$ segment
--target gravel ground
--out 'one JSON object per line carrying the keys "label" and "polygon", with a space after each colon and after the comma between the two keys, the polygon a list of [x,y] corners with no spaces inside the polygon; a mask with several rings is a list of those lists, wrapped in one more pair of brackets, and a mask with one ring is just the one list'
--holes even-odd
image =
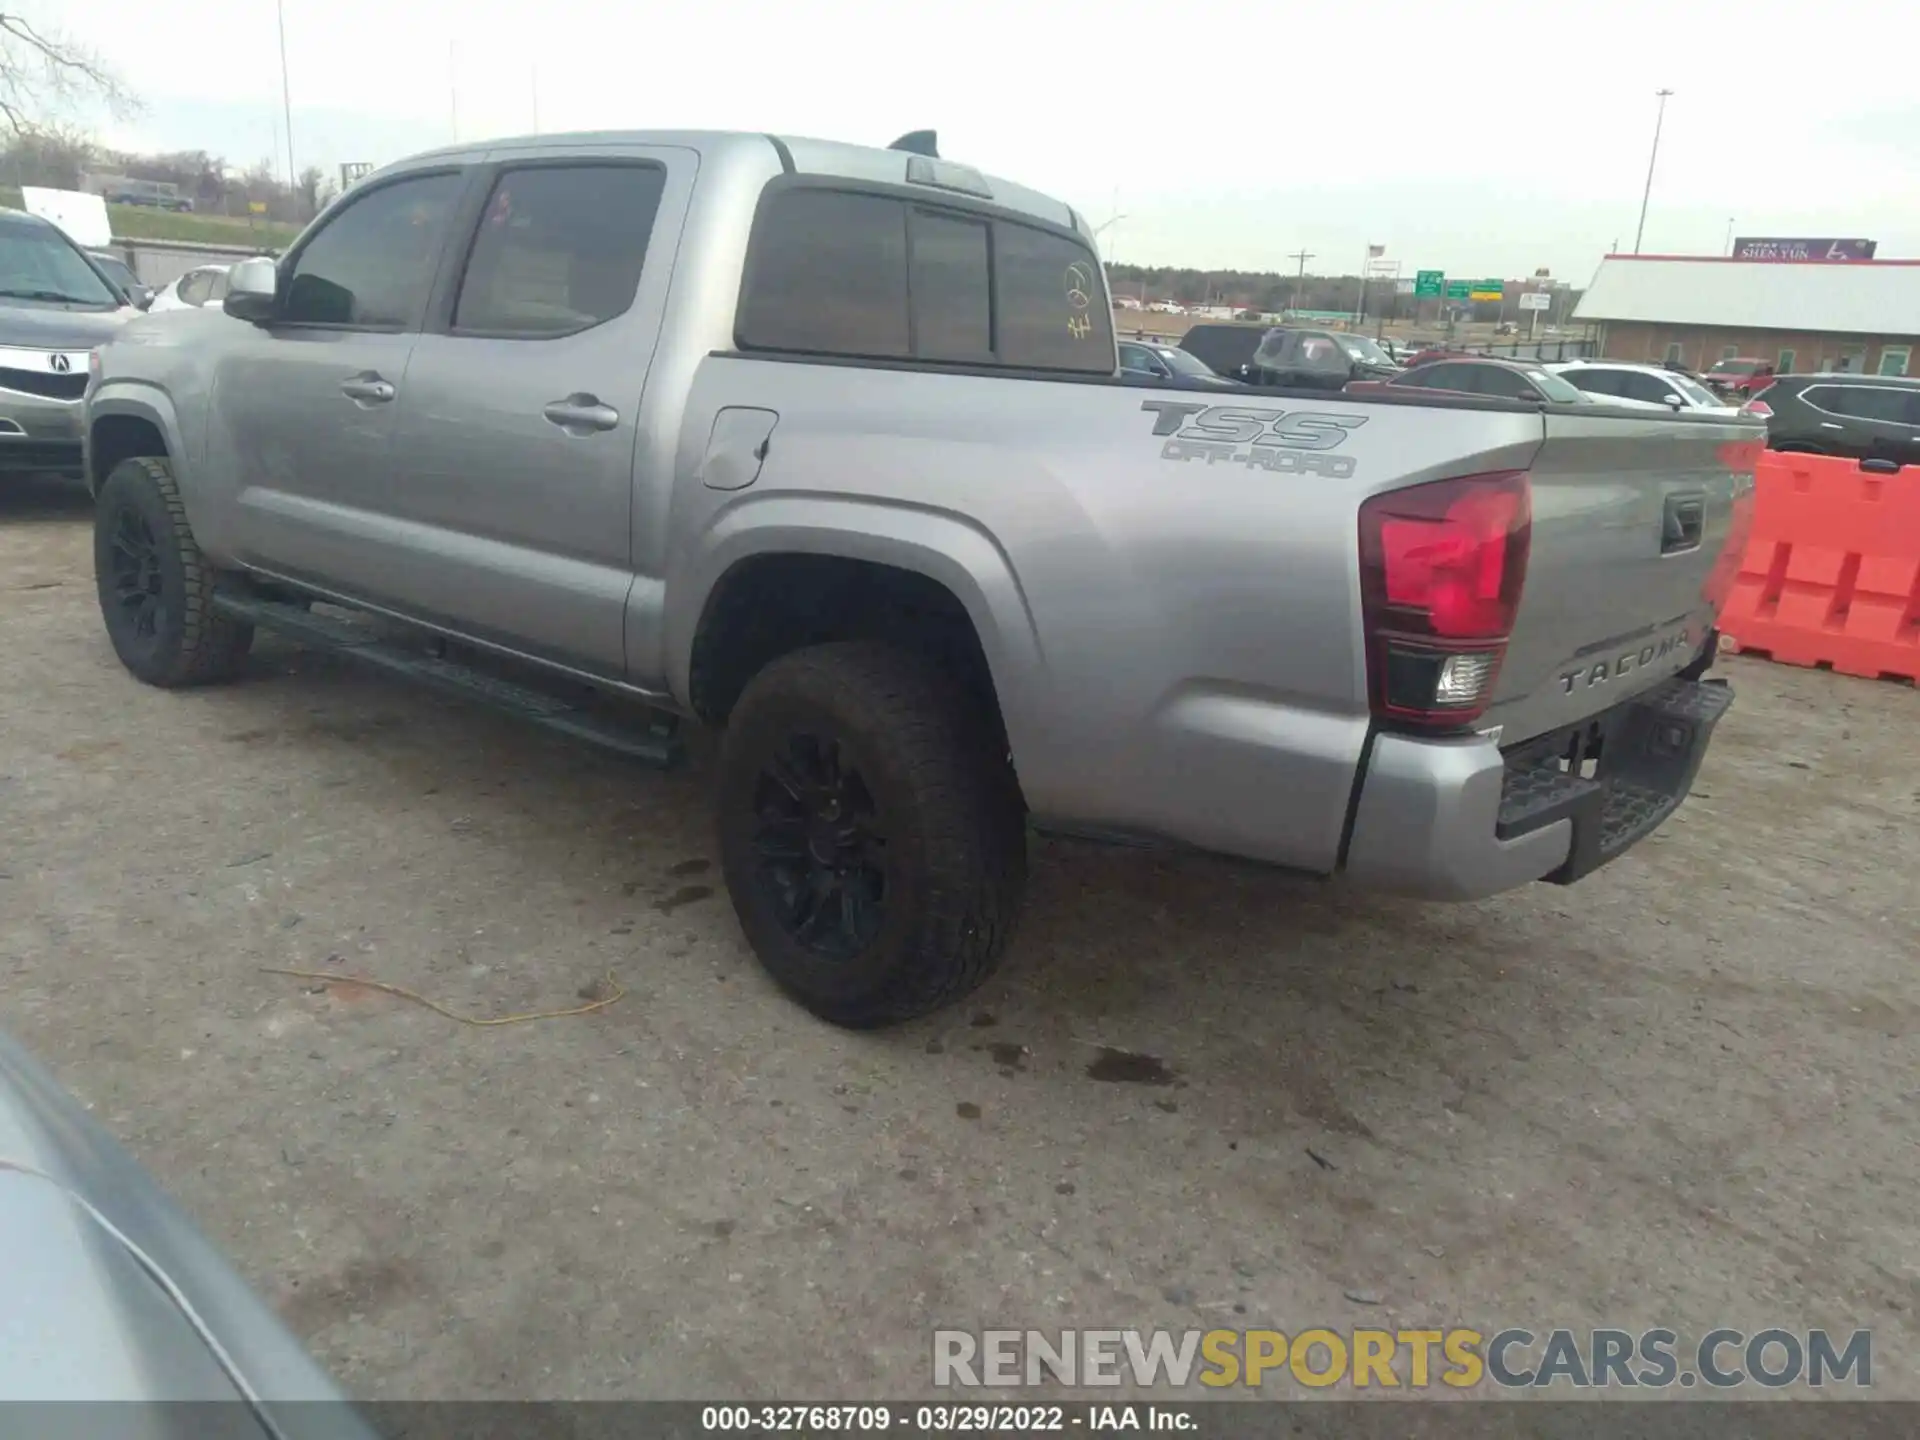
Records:
{"label": "gravel ground", "polygon": [[[829,1030],[778,996],[747,954],[715,873],[702,765],[662,778],[281,644],[261,643],[248,682],[185,695],[143,689],[119,669],[98,626],[84,500],[13,482],[0,523],[0,1017],[159,1175],[353,1392],[367,1397],[924,1395],[933,1326],[1527,1325],[1873,1329],[1877,1393],[1920,1398],[1920,1145],[1915,721],[1914,691],[1737,659],[1723,666],[1739,691],[1691,804],[1651,842],[1586,882],[1452,908],[1403,903],[1215,862],[1039,841],[1025,926],[1000,977],[957,1012],[876,1036]],[[479,1029],[365,988],[262,974],[263,965],[375,976],[476,1016],[569,1006],[609,973],[628,993],[596,1015]]]}

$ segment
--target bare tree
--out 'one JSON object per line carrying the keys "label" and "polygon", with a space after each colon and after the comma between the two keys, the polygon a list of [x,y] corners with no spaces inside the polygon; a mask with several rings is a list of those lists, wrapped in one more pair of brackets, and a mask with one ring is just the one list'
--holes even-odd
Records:
{"label": "bare tree", "polygon": [[71,107],[99,103],[115,114],[129,114],[138,107],[119,79],[97,55],[54,32],[41,30],[23,15],[0,11],[0,120],[17,136],[39,127]]}
{"label": "bare tree", "polygon": [[312,218],[317,214],[322,202],[321,196],[325,180],[324,172],[317,166],[309,165],[300,172],[294,192],[301,211],[298,217],[303,222]]}

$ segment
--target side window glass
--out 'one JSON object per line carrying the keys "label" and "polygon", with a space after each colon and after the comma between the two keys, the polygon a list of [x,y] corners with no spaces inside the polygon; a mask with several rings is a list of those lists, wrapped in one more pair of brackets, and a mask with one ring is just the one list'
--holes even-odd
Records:
{"label": "side window glass", "polygon": [[617,317],[632,306],[666,175],[658,165],[581,164],[536,167],[506,172],[497,180],[472,243],[453,316],[454,330],[533,338],[574,333]]}
{"label": "side window glass", "polygon": [[910,221],[910,290],[915,356],[926,359],[991,363],[992,357],[989,227],[983,222],[916,210]]}
{"label": "side window glass", "polygon": [[907,357],[907,207],[890,198],[798,187],[771,199],[757,226],[737,328],[743,347],[860,356]]}
{"label": "side window glass", "polygon": [[229,291],[230,279],[230,272],[227,268],[212,272],[207,303],[223,303]]}
{"label": "side window glass", "polygon": [[1001,364],[1105,374],[1111,373],[1113,349],[1112,315],[1106,304],[1099,261],[1084,243],[1040,229],[1011,222],[996,222],[993,227],[995,312],[998,323],[997,350]]}
{"label": "side window glass", "polygon": [[1474,367],[1478,373],[1479,384],[1475,387],[1477,392],[1506,398],[1537,399],[1540,395],[1521,374],[1490,366]]}
{"label": "side window glass", "polygon": [[1904,423],[1906,414],[1906,394],[1899,390],[1849,386],[1837,388],[1835,392],[1838,402],[1830,407],[1848,415],[1875,421]]}
{"label": "side window glass", "polygon": [[281,320],[289,324],[317,324],[399,329],[410,323],[424,303],[452,211],[465,179],[460,174],[447,173],[402,180],[364,194],[342,210],[301,250],[287,282]]}
{"label": "side window glass", "polygon": [[1148,353],[1143,348],[1135,345],[1121,345],[1120,350],[1120,357],[1122,368],[1130,372],[1148,374],[1155,373],[1149,360]]}
{"label": "side window glass", "polygon": [[1664,404],[1667,394],[1675,393],[1671,386],[1654,376],[1631,372],[1627,377],[1628,387],[1625,392],[1627,398]]}
{"label": "side window glass", "polygon": [[1565,372],[1564,377],[1578,388],[1593,394],[1607,396],[1618,396],[1620,392],[1621,375],[1617,371],[1599,369],[1577,369]]}

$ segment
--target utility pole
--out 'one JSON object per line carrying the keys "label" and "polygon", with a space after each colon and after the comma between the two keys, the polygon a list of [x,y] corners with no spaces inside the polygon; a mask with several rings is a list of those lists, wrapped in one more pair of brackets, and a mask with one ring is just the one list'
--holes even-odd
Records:
{"label": "utility pole", "polygon": [[285,134],[287,153],[287,180],[290,192],[296,185],[293,132],[292,128],[285,25],[284,16],[284,0],[276,0],[283,93],[283,106],[285,117]]}
{"label": "utility pole", "polygon": [[459,137],[457,98],[457,51],[456,42],[449,40],[449,83],[450,121],[453,141],[457,144]]}
{"label": "utility pole", "polygon": [[1634,249],[1636,255],[1640,254],[1648,205],[1667,99],[1676,92],[1663,88],[1657,92],[1658,106],[1655,131],[1643,195],[1643,202]]}
{"label": "utility pole", "polygon": [[1293,308],[1297,308],[1301,293],[1304,287],[1304,267],[1307,260],[1316,258],[1314,252],[1307,252],[1303,250],[1299,252],[1293,252],[1285,258],[1295,258],[1298,264],[1296,288],[1293,294]]}
{"label": "utility pole", "polygon": [[1726,251],[1729,256],[1733,253],[1733,246],[1735,218],[1730,216],[1727,223],[1727,232],[1725,244]]}
{"label": "utility pole", "polygon": [[530,87],[532,107],[532,117],[533,133],[537,136],[540,132],[539,105],[539,85],[537,65],[530,67]]}

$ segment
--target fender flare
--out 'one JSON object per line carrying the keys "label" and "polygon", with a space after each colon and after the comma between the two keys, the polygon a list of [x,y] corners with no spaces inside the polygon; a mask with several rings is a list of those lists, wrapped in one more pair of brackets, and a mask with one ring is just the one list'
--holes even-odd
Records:
{"label": "fender flare", "polygon": [[870,562],[916,573],[944,586],[962,603],[978,635],[1011,744],[1019,755],[1045,662],[1038,630],[1027,598],[1008,555],[993,536],[975,522],[946,511],[853,495],[812,493],[745,496],[717,514],[668,577],[664,636],[670,689],[684,701],[690,696],[693,649],[702,621],[724,578],[743,562],[769,554],[810,554]]}
{"label": "fender flare", "polygon": [[163,390],[144,382],[125,379],[109,379],[102,381],[86,402],[82,433],[83,460],[89,492],[98,494],[93,461],[93,431],[98,420],[113,416],[126,416],[145,420],[160,431],[167,453],[178,474],[184,455],[184,439],[173,401]]}

